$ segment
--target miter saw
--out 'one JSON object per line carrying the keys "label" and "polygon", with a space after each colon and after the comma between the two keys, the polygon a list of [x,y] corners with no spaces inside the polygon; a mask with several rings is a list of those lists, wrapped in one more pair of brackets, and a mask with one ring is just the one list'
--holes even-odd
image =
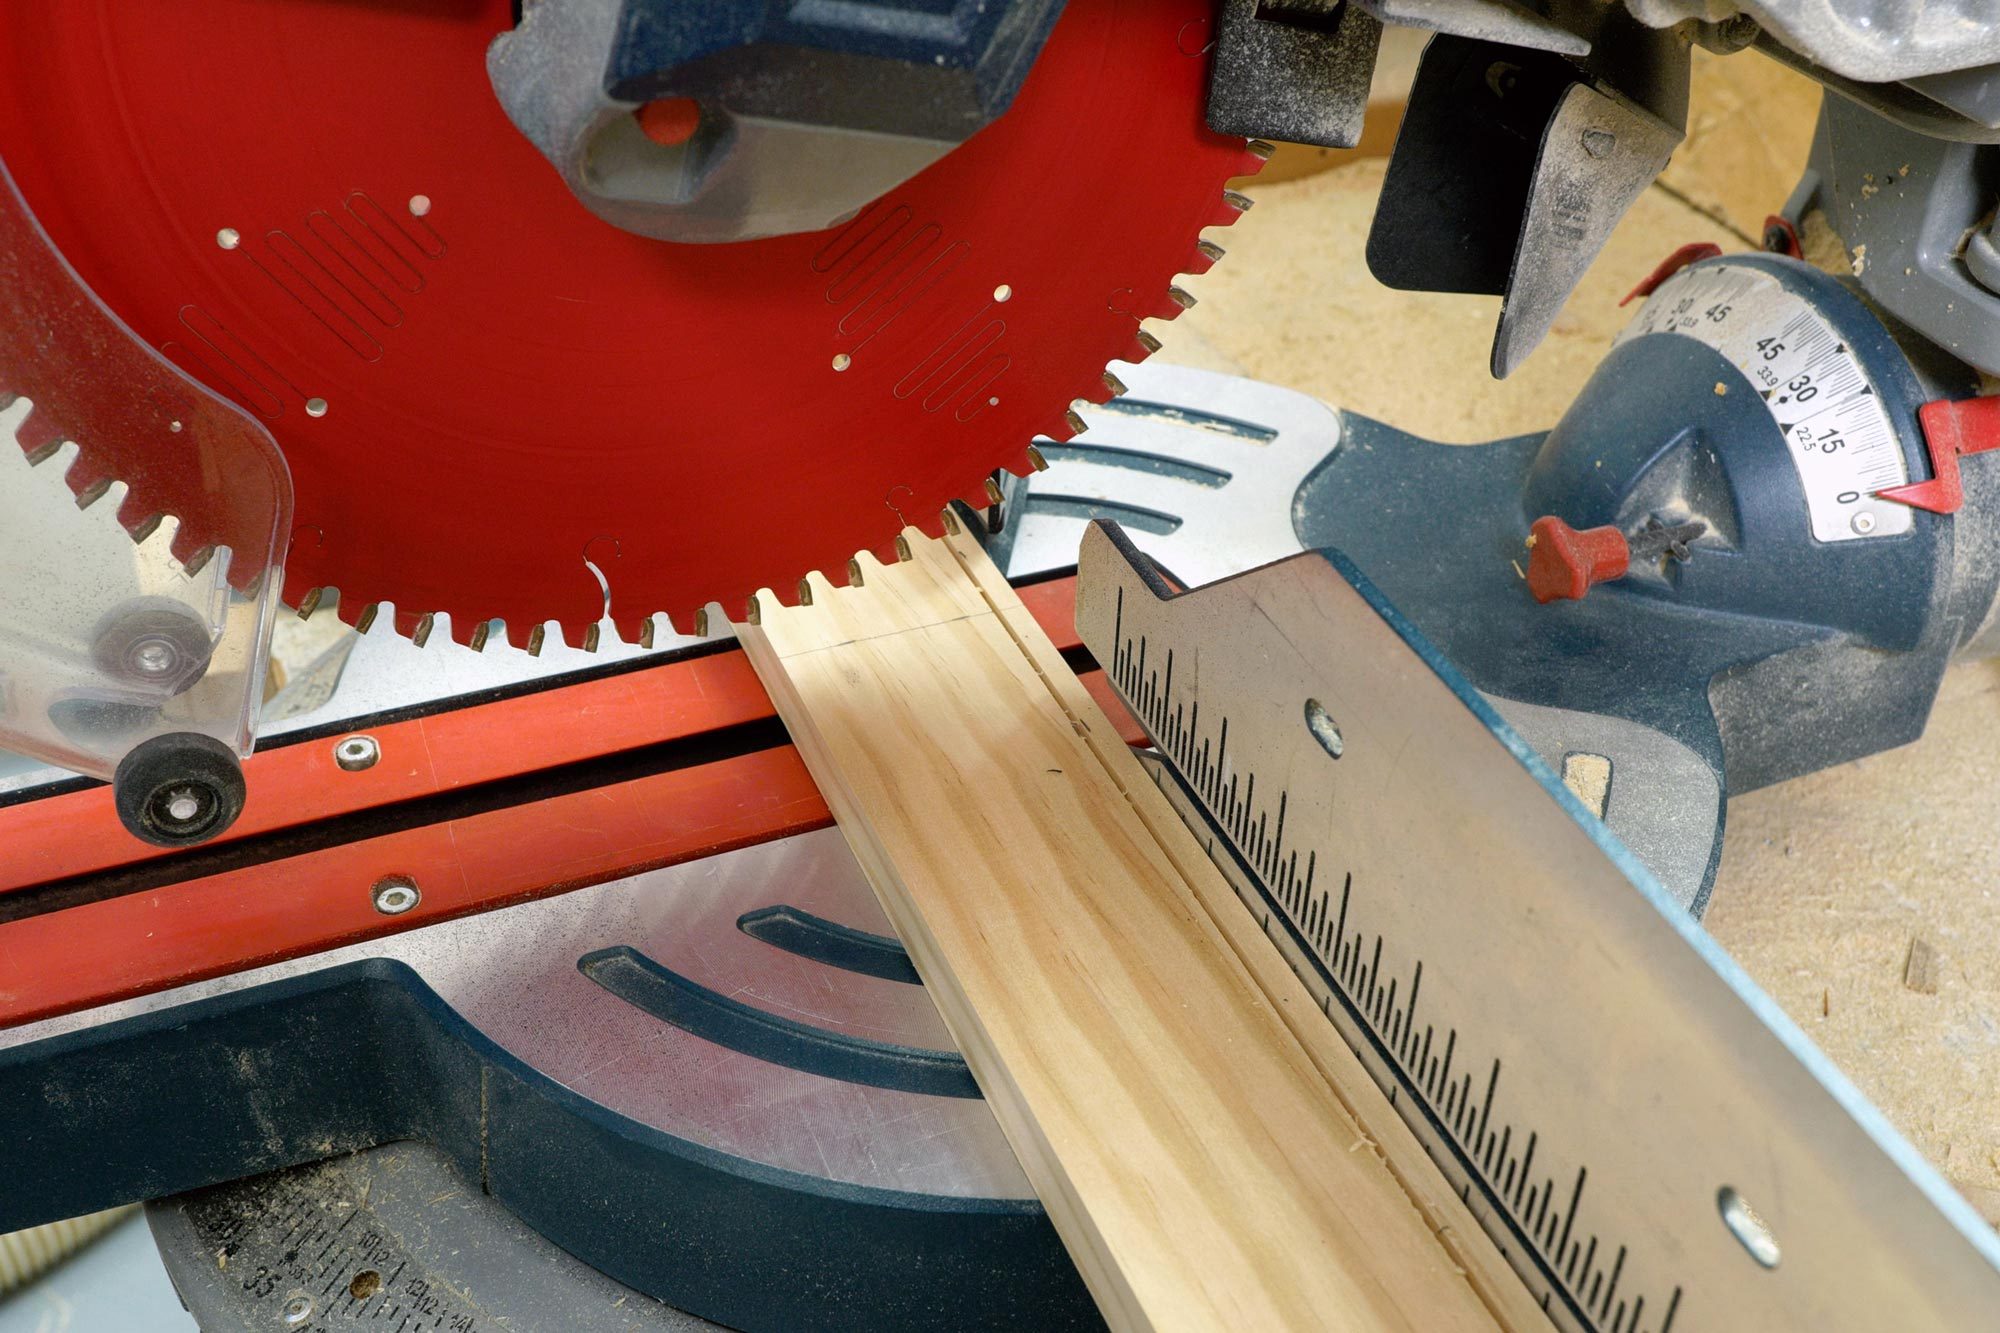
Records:
{"label": "miter saw", "polygon": [[[180,1291],[206,1327],[324,1327],[353,1316],[460,1329],[1091,1324],[1094,1310],[741,656],[679,636],[794,581],[970,504],[1042,622],[1141,744],[1290,956],[1563,1328],[1706,1327],[1775,1298],[1738,1284],[1865,1243],[1849,1321],[1918,1281],[1931,1323],[1970,1326],[2000,1253],[1984,1228],[1689,925],[1712,881],[1725,795],[1914,738],[1950,657],[1987,648],[1999,578],[1991,469],[1958,460],[2000,442],[1978,375],[2000,371],[2000,257],[1988,232],[2000,27],[1951,7],[1686,6],[1659,0],[1063,0],[827,5],[610,0],[37,5],[0,9],[0,417],[22,447],[0,455],[0,739],[99,779],[21,786],[0,814],[0,1099],[8,1124],[0,1228],[147,1197]],[[1678,252],[1638,284],[1635,321],[1555,430],[1474,450],[1443,447],[1260,385],[1138,364],[1206,266],[1268,139],[1353,143],[1383,23],[1430,29],[1367,254],[1390,285],[1504,295],[1491,369],[1515,369],[1683,131],[1690,46],[1764,50],[1831,87],[1807,177],[1755,255]],[[1376,668],[1410,659],[1381,712],[1467,707],[1554,828],[1600,840],[1554,883],[1638,885],[1600,921],[1586,894],[1559,899],[1652,989],[1561,1026],[1471,933],[1376,919],[1370,964],[1338,898],[1238,781],[1278,761],[1373,763],[1274,673],[1209,683],[1212,720],[1276,701],[1288,721],[1211,747],[1103,591],[1193,589],[1320,547]],[[279,603],[426,640],[541,652],[559,671],[308,717],[250,762]],[[1684,1029],[1708,1034],[1703,1077],[1741,1053],[1726,1097],[1788,1147],[1758,1166],[1680,1159],[1714,1228],[1632,1186],[1659,1165],[1582,1154],[1576,1107],[1613,1045],[1635,1095],[1694,1057],[1637,1060]],[[1415,933],[1433,1005],[1457,987],[1555,1067],[1510,1142],[1496,1051],[1417,1053],[1416,989],[1382,982]],[[1154,638],[1227,645],[1235,583]],[[1087,520],[1123,523],[1122,570],[1104,552],[1073,582]],[[1623,1141],[1699,1119],[1642,1097]],[[1851,1165],[1812,1220],[1787,1215],[1786,1196],[1821,1199],[1833,1144]],[[1802,241],[1836,246],[1836,276],[1801,261]]]}

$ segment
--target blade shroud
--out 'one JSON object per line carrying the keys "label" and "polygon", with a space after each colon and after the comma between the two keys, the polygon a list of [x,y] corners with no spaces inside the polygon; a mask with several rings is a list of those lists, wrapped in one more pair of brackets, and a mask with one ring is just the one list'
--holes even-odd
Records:
{"label": "blade shroud", "polygon": [[[509,0],[417,4],[46,4],[3,0],[8,42],[0,47],[0,151],[39,220],[91,288],[149,343],[265,423],[290,463],[298,497],[285,600],[300,606],[333,587],[349,620],[389,602],[405,635],[445,612],[463,642],[501,618],[518,644],[546,620],[585,643],[606,609],[627,641],[643,640],[655,612],[683,627],[712,599],[737,612],[749,594],[820,569],[838,582],[857,548],[888,556],[905,521],[932,528],[949,500],[983,501],[984,478],[999,467],[1024,474],[1033,437],[1067,438],[1070,402],[1107,399],[1106,363],[1145,357],[1138,320],[1178,314],[1171,278],[1213,262],[1198,233],[1241,211],[1222,184],[1259,163],[1243,143],[1201,125],[1211,7],[1205,0],[1073,0],[1008,114],[838,230],[725,246],[669,246],[620,232],[591,217],[508,121],[485,82],[484,48],[511,20]],[[195,478],[151,475],[124,438],[81,439],[91,473],[129,480],[136,510],[177,515],[187,542],[231,543]],[[66,436],[66,422],[38,412],[21,437],[31,452]]]}

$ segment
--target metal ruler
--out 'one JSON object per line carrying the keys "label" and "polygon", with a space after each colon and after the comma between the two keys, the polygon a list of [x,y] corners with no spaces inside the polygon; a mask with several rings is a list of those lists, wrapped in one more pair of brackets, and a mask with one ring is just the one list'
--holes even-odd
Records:
{"label": "metal ruler", "polygon": [[1314,996],[1560,1328],[1599,1333],[1679,1333],[1715,1329],[1890,1330],[1991,1329],[2000,1318],[2000,1240],[1577,800],[1484,701],[1338,552],[1308,553],[1176,596],[1113,526],[1092,524],[1080,560],[1077,628],[1163,756],[1162,782]]}

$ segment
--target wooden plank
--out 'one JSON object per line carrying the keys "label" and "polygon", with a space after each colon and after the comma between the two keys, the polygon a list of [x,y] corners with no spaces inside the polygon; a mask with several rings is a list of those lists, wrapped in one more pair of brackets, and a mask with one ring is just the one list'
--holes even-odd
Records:
{"label": "wooden plank", "polygon": [[862,587],[840,590],[810,579],[810,605],[784,609],[766,594],[739,636],[1105,1315],[1114,1328],[1469,1330],[1547,1328],[1545,1320],[1291,975],[1025,609],[969,538],[930,542],[911,532],[904,562],[887,568],[861,556]]}

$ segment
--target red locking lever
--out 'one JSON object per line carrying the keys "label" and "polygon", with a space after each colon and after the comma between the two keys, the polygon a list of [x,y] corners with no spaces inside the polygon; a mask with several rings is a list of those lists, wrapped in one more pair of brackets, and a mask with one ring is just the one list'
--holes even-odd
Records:
{"label": "red locking lever", "polygon": [[1959,457],[2000,448],[2000,397],[1984,397],[1959,400],[1937,400],[1920,406],[1918,414],[1934,473],[1931,479],[1876,491],[1877,496],[1939,514],[1954,514],[1964,503]]}

